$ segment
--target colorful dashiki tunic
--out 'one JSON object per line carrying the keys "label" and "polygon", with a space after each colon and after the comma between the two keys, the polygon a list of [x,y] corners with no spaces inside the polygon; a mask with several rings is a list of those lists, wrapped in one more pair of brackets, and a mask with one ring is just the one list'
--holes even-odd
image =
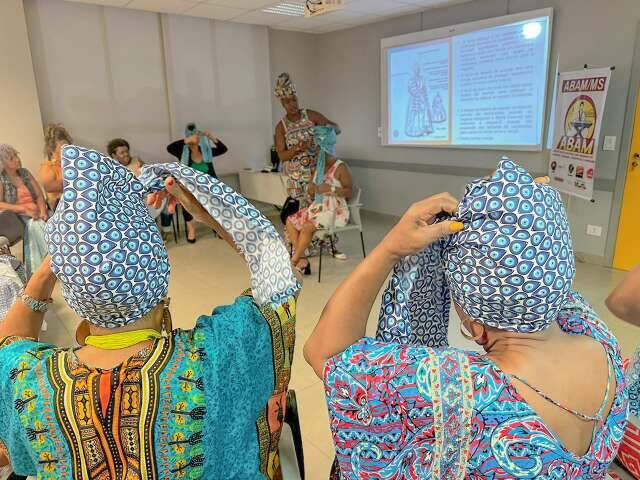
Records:
{"label": "colorful dashiki tunic", "polygon": [[249,294],[238,298],[233,305],[216,308],[211,316],[201,316],[193,330],[176,330],[170,336],[161,338],[150,348],[109,371],[91,368],[79,363],[73,351],[15,337],[0,339],[0,374],[5,380],[0,385],[0,450],[6,451],[15,471],[25,475],[37,475],[38,479],[110,480],[121,479],[240,479],[281,478],[277,447],[284,415],[286,387],[289,378],[295,321],[295,299],[291,298],[279,308],[257,307]]}
{"label": "colorful dashiki tunic", "polygon": [[[308,185],[313,181],[313,173],[316,163],[315,153],[303,152],[285,163],[285,172],[288,176],[287,181],[287,191],[289,196],[300,202],[300,209],[305,208],[310,204],[310,199],[308,193]],[[285,117],[281,121],[284,131],[285,141],[288,149],[294,149],[298,144],[306,142],[312,145],[314,144],[313,128],[315,124],[310,119],[306,110],[300,110],[301,119],[296,122],[292,122]]]}
{"label": "colorful dashiki tunic", "polygon": [[587,453],[580,457],[566,450],[559,440],[514,388],[509,377],[493,362],[481,354],[449,348],[437,349],[380,342],[369,338],[363,339],[329,361],[324,372],[331,427],[342,479],[521,479],[606,479],[608,465],[614,460],[626,423],[628,398],[619,347],[614,337],[580,296],[574,293],[556,321],[569,334],[589,336],[600,342],[608,355],[614,370],[617,388],[611,410],[603,426],[595,430],[592,444]]}

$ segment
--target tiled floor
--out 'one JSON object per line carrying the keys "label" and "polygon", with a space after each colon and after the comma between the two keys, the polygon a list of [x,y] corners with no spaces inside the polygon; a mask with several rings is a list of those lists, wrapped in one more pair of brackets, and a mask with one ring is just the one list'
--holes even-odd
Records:
{"label": "tiled floor", "polygon": [[[328,258],[324,263],[322,284],[317,282],[317,260],[313,260],[314,275],[307,278],[299,303],[297,330],[297,346],[294,358],[291,386],[297,393],[303,431],[307,479],[326,479],[333,457],[333,450],[329,429],[322,384],[302,358],[302,346],[312,330],[325,303],[339,283],[361,258],[360,245],[357,231],[341,236],[339,248],[350,256],[345,263]],[[192,327],[198,315],[209,312],[217,305],[231,302],[248,284],[248,272],[242,259],[236,255],[220,240],[215,239],[210,232],[202,232],[197,244],[190,245],[183,240],[177,245],[172,241],[168,244],[172,268],[170,292],[174,325],[186,328]],[[615,319],[606,309],[603,302],[607,294],[624,275],[620,272],[581,263],[578,267],[576,287],[592,304],[618,337],[625,355],[630,355],[640,342],[640,329]],[[47,319],[49,327],[42,339],[62,345],[72,344],[78,319],[64,304],[56,291],[56,304]],[[368,248],[376,244],[390,227],[393,219],[385,216],[370,214],[365,217],[366,231],[365,235]],[[459,334],[456,314],[451,317],[450,339],[453,346],[471,347]],[[374,333],[378,304],[371,313],[368,332]]]}

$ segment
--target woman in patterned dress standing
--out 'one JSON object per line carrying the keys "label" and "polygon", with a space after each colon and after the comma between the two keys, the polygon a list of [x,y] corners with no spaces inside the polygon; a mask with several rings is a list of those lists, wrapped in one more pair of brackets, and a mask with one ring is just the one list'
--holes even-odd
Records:
{"label": "woman in patterned dress standing", "polygon": [[280,159],[284,166],[284,172],[288,175],[287,192],[290,197],[300,202],[299,209],[308,207],[312,200],[308,192],[308,186],[312,183],[317,155],[313,132],[313,126],[333,126],[337,133],[340,133],[339,126],[318,112],[300,108],[295,86],[288,73],[282,73],[277,80],[274,93],[280,100],[286,114],[278,124],[276,128],[276,149]]}
{"label": "woman in patterned dress standing", "polygon": [[[286,114],[277,125],[275,133],[275,145],[279,158],[283,165],[284,172],[287,176],[287,193],[289,197],[297,201],[299,210],[306,208],[312,203],[313,199],[309,192],[309,187],[313,182],[313,176],[317,161],[317,147],[314,140],[313,127],[318,126],[332,126],[339,135],[341,131],[337,123],[329,120],[319,112],[312,110],[300,108],[295,85],[291,79],[289,73],[281,73],[277,79],[274,91],[275,96],[279,98]],[[343,260],[347,258],[345,254],[336,250],[337,237],[333,237],[333,244],[334,248],[333,255],[336,259]],[[308,250],[314,251],[318,248],[315,238]]]}

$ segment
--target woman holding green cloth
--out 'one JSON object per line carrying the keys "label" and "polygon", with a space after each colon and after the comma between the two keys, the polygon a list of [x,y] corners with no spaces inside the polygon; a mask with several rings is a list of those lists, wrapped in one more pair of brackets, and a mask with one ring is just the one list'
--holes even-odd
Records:
{"label": "woman holding green cloth", "polygon": [[[213,163],[213,158],[222,155],[228,151],[228,147],[208,131],[202,131],[198,130],[196,124],[192,122],[186,125],[184,138],[176,141],[167,146],[167,151],[172,155],[179,159],[182,164],[193,168],[212,177],[217,178]],[[187,241],[190,243],[196,243],[196,237],[195,224],[191,215],[183,208],[183,215],[187,228]]]}

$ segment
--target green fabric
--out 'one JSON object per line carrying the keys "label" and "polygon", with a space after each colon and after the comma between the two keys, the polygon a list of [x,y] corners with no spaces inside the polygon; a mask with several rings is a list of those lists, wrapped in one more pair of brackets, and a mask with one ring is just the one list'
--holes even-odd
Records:
{"label": "green fabric", "polygon": [[204,173],[208,173],[209,169],[208,165],[206,163],[202,162],[195,162],[191,161],[191,167],[194,169]]}

